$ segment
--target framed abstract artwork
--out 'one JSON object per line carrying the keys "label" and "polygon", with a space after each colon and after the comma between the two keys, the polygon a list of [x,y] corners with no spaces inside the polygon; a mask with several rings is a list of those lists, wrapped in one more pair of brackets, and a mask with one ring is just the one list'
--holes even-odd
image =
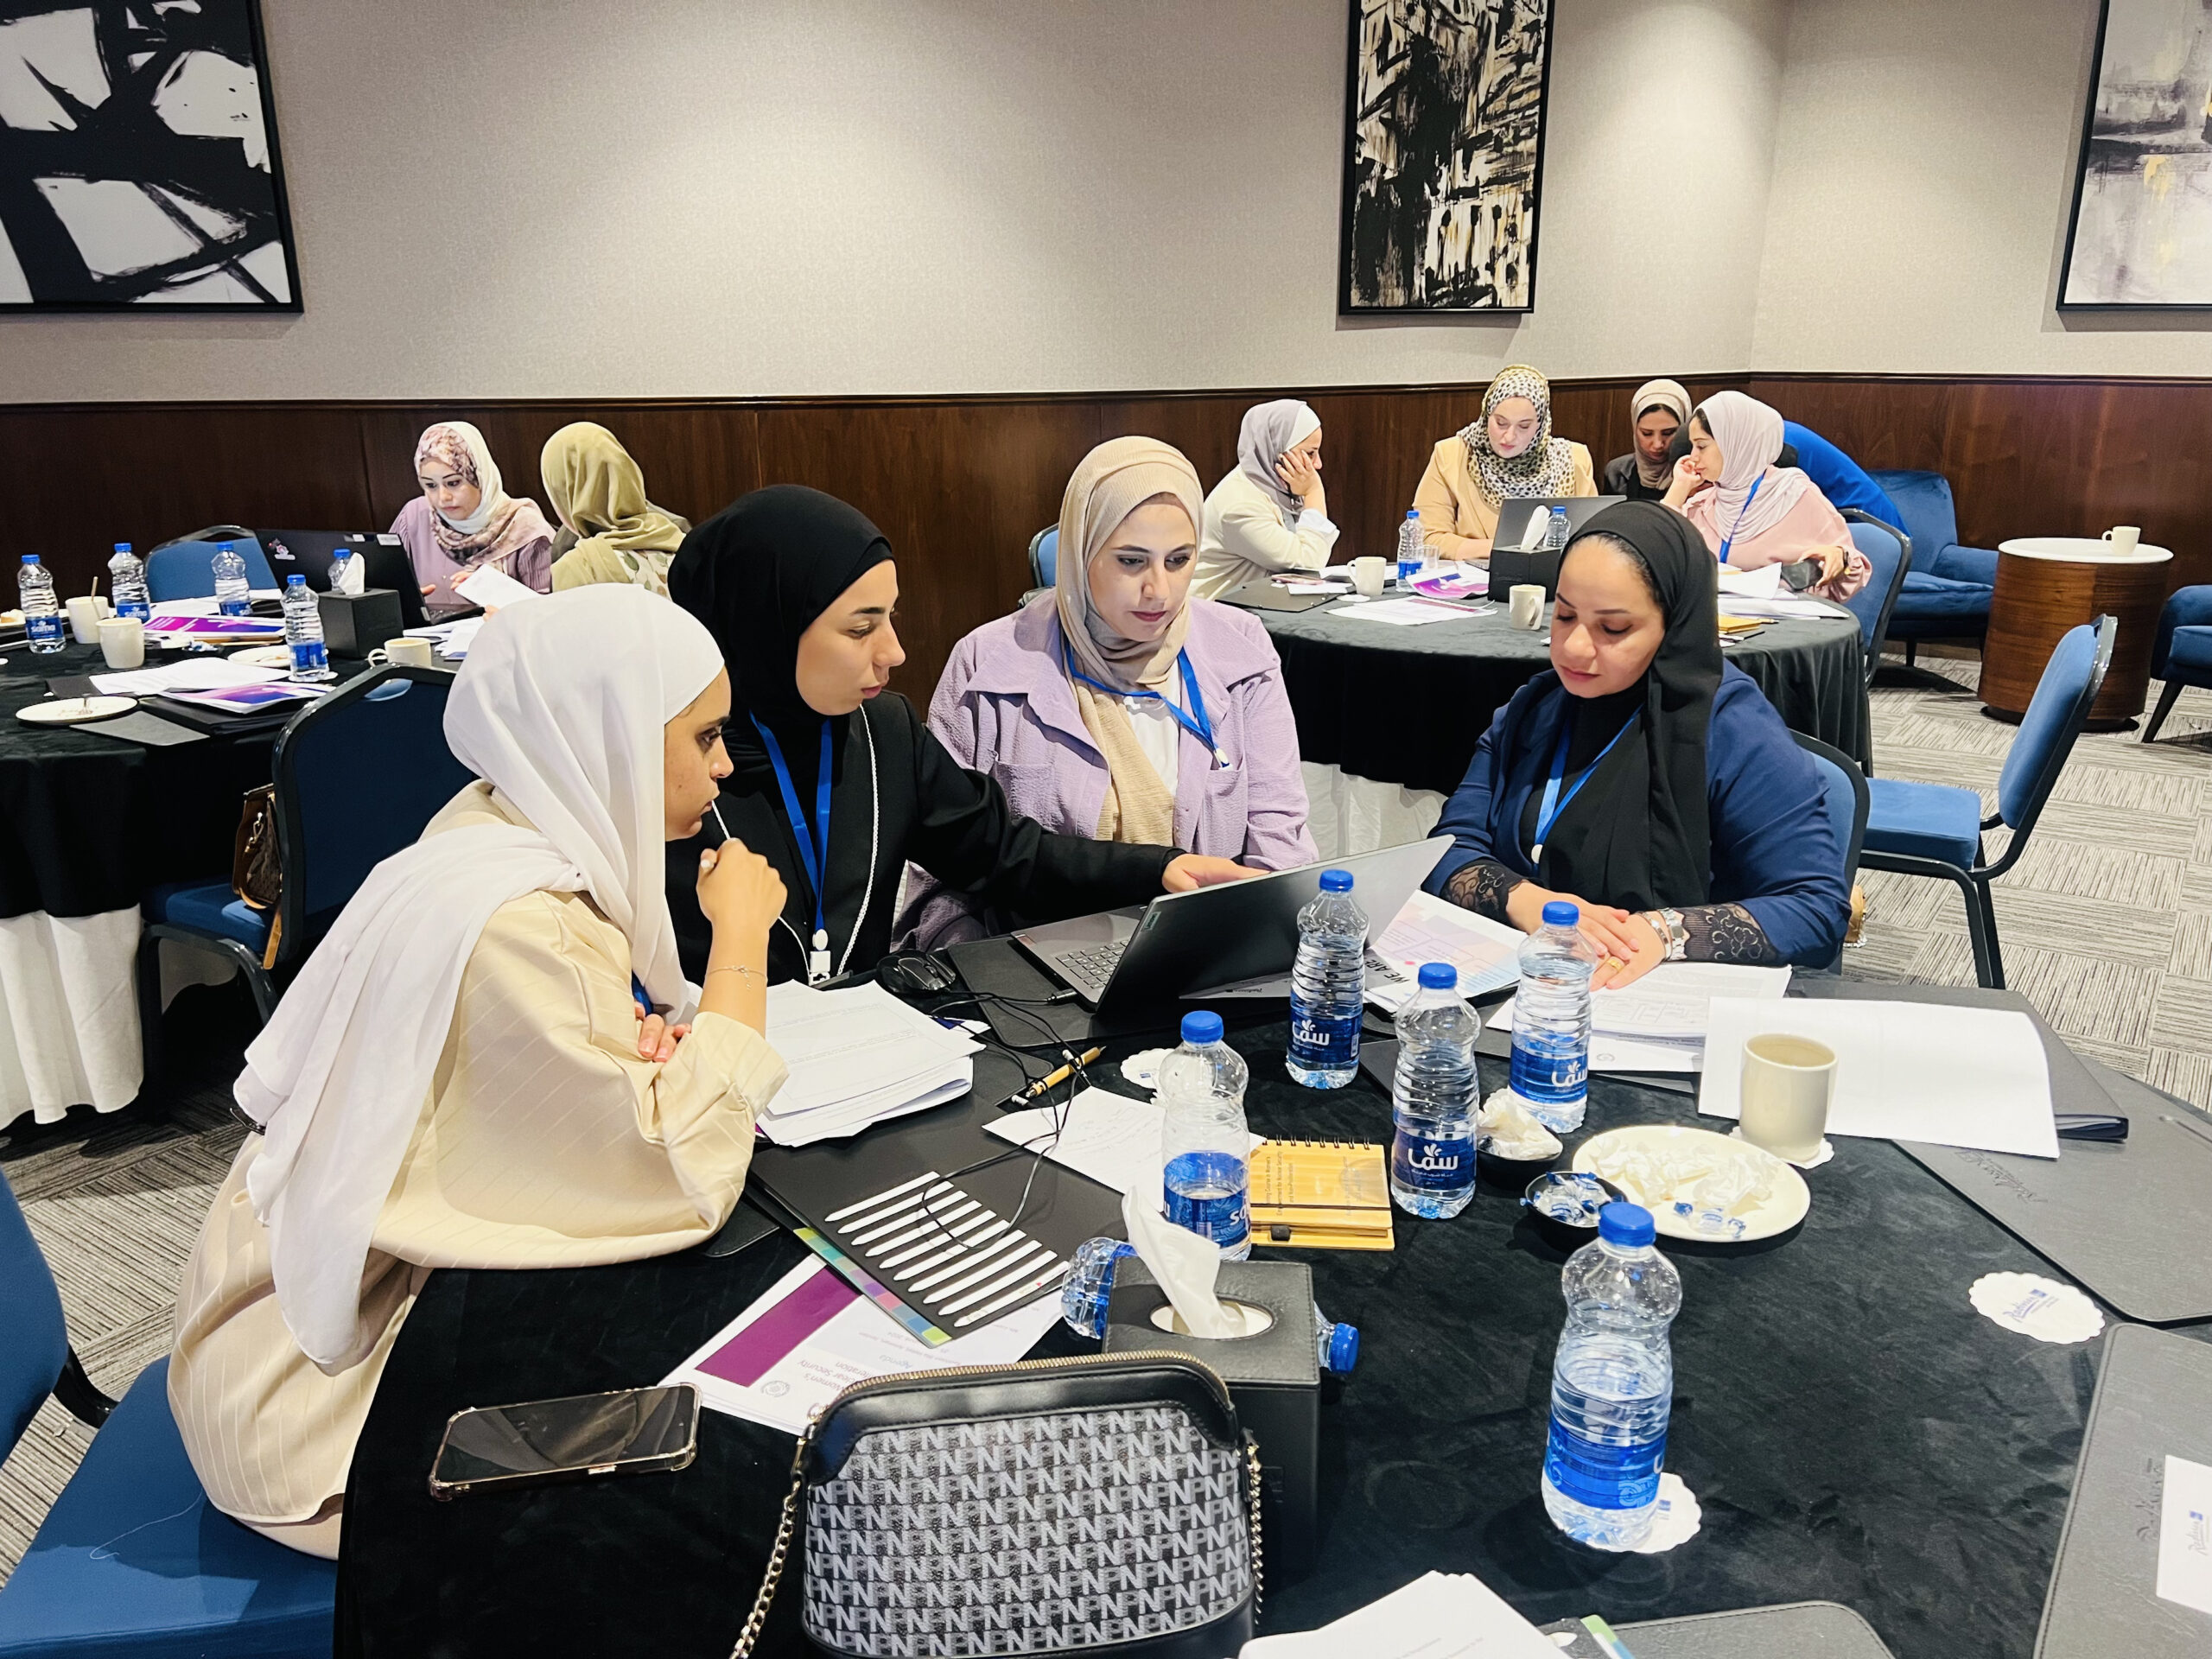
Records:
{"label": "framed abstract artwork", "polygon": [[1534,308],[1543,137],[1550,43],[1550,0],[1351,0],[1338,304],[1340,314],[1526,312]]}
{"label": "framed abstract artwork", "polygon": [[257,0],[0,0],[0,310],[171,309],[290,313],[301,309],[297,266],[283,181]]}
{"label": "framed abstract artwork", "polygon": [[2212,0],[2105,0],[2095,46],[2058,301],[2061,309],[2212,308]]}

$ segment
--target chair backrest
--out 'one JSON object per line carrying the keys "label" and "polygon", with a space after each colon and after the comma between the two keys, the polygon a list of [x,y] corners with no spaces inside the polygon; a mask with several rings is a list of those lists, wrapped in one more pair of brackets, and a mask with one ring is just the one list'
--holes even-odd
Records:
{"label": "chair backrest", "polygon": [[1891,617],[1911,563],[1911,543],[1905,532],[1855,509],[1843,509],[1854,547],[1868,558],[1873,571],[1866,586],[1844,603],[1859,620],[1866,658],[1866,677],[1870,684],[1878,664]]}
{"label": "chair backrest", "polygon": [[59,1379],[67,1361],[68,1344],[63,1313],[54,1276],[3,1175],[0,1177],[0,1460],[8,1456]]}
{"label": "chair backrest", "polygon": [[376,864],[416,842],[429,821],[474,777],[449,752],[442,721],[453,674],[445,671],[396,665],[360,676],[296,715],[278,738],[273,760],[282,882],[277,965],[297,962],[321,938]]}
{"label": "chair backrest", "polygon": [[251,531],[231,526],[212,526],[162,544],[148,554],[145,560],[149,597],[156,601],[213,596],[215,588],[211,566],[220,543],[230,542],[246,561],[249,584],[255,588],[273,588],[280,586],[258,539]]}
{"label": "chair backrest", "polygon": [[2069,631],[2052,651],[2001,770],[1998,790],[1999,818],[2014,831],[2005,861],[2008,863],[2048,798],[2085,723],[2109,666],[2116,636],[2117,619],[2108,613]]}
{"label": "chair backrest", "polygon": [[1847,755],[1822,741],[1795,731],[1791,734],[1821,773],[1831,822],[1843,836],[1844,874],[1847,884],[1855,881],[1870,811],[1870,791],[1863,771]]}
{"label": "chair backrest", "polygon": [[1932,572],[1944,550],[1958,543],[1955,506],[1951,486],[1942,474],[1929,471],[1877,469],[1869,474],[1898,511],[1914,556],[1923,569]]}
{"label": "chair backrest", "polygon": [[1055,524],[1039,531],[1028,546],[1032,588],[1047,588],[1055,586],[1058,531]]}
{"label": "chair backrest", "polygon": [[1856,510],[1874,519],[1902,528],[1902,516],[1871,474],[1851,456],[1831,441],[1796,422],[1783,422],[1784,443],[1795,449],[1797,465],[1838,510]]}

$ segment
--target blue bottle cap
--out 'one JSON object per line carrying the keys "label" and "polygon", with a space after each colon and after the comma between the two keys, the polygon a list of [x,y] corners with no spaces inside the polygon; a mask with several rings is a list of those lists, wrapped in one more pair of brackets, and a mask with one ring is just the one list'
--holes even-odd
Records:
{"label": "blue bottle cap", "polygon": [[1649,1246],[1656,1241],[1656,1229],[1650,1211],[1641,1206],[1623,1201],[1614,1201],[1605,1205],[1599,1212],[1599,1230],[1600,1238],[1605,1242],[1624,1246]]}
{"label": "blue bottle cap", "polygon": [[1418,983],[1421,989],[1452,989],[1456,988],[1457,970],[1452,964],[1442,963],[1427,963],[1421,965],[1418,973]]}
{"label": "blue bottle cap", "polygon": [[35,553],[28,553],[22,556],[22,563],[29,565],[36,565],[41,563],[40,556]]}
{"label": "blue bottle cap", "polygon": [[1341,1376],[1350,1373],[1355,1368],[1359,1349],[1359,1332],[1357,1327],[1340,1323],[1332,1328],[1326,1370],[1332,1374]]}
{"label": "blue bottle cap", "polygon": [[1354,884],[1353,875],[1348,871],[1338,868],[1332,868],[1323,872],[1319,879],[1319,889],[1325,893],[1345,893],[1352,890]]}
{"label": "blue bottle cap", "polygon": [[127,553],[131,551],[131,544],[127,542],[118,542],[113,545],[113,551],[117,553]]}
{"label": "blue bottle cap", "polygon": [[1205,1045],[1220,1042],[1225,1028],[1222,1019],[1217,1013],[1201,1010],[1192,1012],[1184,1016],[1180,1027],[1181,1040],[1186,1044]]}
{"label": "blue bottle cap", "polygon": [[1406,516],[1408,520],[1417,519],[1420,516],[1418,508],[1409,508]]}
{"label": "blue bottle cap", "polygon": [[304,585],[304,575],[296,572],[287,575],[286,582],[287,588]]}
{"label": "blue bottle cap", "polygon": [[1547,925],[1573,926],[1579,924],[1579,906],[1572,901],[1554,900],[1544,904],[1541,913],[1541,920]]}

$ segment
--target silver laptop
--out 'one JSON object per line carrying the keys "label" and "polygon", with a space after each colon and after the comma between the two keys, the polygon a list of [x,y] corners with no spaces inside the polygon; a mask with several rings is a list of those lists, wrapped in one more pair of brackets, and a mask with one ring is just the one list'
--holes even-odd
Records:
{"label": "silver laptop", "polygon": [[1111,911],[1020,931],[1013,936],[1020,946],[1095,1010],[1103,1012],[1158,1002],[1289,969],[1297,950],[1297,912],[1317,895],[1324,870],[1344,868],[1355,878],[1352,895],[1370,920],[1370,938],[1388,926],[1451,845],[1450,836],[1439,837],[1155,899],[1143,908]]}

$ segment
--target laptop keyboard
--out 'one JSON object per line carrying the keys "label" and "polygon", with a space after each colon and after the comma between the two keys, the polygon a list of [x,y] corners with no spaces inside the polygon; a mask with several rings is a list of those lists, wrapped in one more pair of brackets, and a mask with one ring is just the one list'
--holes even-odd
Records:
{"label": "laptop keyboard", "polygon": [[1103,989],[1127,947],[1126,938],[1060,953],[1054,960],[1064,976],[1079,989],[1096,991]]}

